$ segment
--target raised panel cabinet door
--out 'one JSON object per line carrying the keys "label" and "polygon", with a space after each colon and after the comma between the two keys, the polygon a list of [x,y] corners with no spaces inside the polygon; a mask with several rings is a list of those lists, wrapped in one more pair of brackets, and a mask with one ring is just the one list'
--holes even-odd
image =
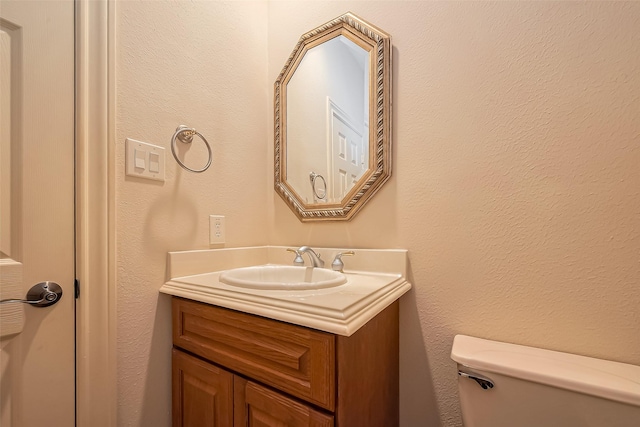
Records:
{"label": "raised panel cabinet door", "polygon": [[173,348],[172,372],[173,402],[172,406],[173,418],[173,427],[231,427],[233,423],[233,374]]}
{"label": "raised panel cabinet door", "polygon": [[279,393],[237,376],[234,379],[234,399],[235,427],[334,427],[334,421],[332,417],[287,397]]}

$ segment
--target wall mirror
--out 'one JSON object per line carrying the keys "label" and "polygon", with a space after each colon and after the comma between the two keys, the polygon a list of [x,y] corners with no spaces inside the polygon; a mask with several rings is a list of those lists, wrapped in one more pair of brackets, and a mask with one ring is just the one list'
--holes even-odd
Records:
{"label": "wall mirror", "polygon": [[301,36],[275,83],[275,189],[301,221],[328,220],[350,220],[391,176],[391,56],[389,35],[351,13],[347,13]]}

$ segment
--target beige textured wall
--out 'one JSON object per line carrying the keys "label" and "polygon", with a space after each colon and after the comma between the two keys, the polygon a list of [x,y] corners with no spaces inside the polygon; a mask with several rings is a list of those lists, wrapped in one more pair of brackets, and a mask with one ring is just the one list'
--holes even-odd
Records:
{"label": "beige textured wall", "polygon": [[[261,245],[267,242],[266,230],[268,162],[268,107],[266,2],[175,1],[161,2],[118,1],[116,5],[117,143],[118,351],[118,426],[170,426],[170,352],[171,346],[169,298],[157,292],[165,279],[165,259],[167,251],[208,248],[208,214],[227,215],[227,246]],[[205,174],[191,174],[179,168],[169,152],[170,139],[178,124],[193,126],[208,138],[213,147],[213,164]],[[124,176],[124,141],[128,137],[166,147],[166,180],[164,184]],[[191,156],[186,159],[194,164],[199,160]]]}
{"label": "beige textured wall", "polygon": [[301,34],[349,9],[392,35],[394,62],[394,177],[350,223],[301,224],[272,190],[268,194],[271,216],[269,243],[275,244],[385,248],[396,247],[409,249],[414,289],[401,300],[401,418],[403,427],[460,426],[455,367],[448,357],[453,336],[459,333],[640,364],[640,57],[640,3],[524,2],[290,2],[269,2],[269,83],[273,82]]}
{"label": "beige textured wall", "polygon": [[[459,427],[454,364],[448,359],[453,334],[461,333],[640,364],[640,285],[640,56],[640,3],[515,3],[264,1],[143,2],[117,1],[117,114],[118,364],[119,426],[170,426],[170,317],[168,299],[157,294],[163,281],[166,251],[208,247],[208,214],[227,215],[227,246],[277,244],[410,249],[412,292],[403,298],[401,308],[402,427]],[[301,224],[272,190],[272,84],[301,33],[350,10],[391,33],[394,47],[394,176],[353,221],[346,223]],[[215,148],[212,169],[198,176],[179,170],[167,150],[167,181],[163,184],[124,177],[124,139],[130,137],[166,147],[177,124],[192,125],[209,138]]]}

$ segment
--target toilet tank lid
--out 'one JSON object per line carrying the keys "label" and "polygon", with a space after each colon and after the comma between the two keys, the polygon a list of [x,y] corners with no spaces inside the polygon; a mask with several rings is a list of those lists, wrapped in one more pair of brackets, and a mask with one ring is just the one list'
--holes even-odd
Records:
{"label": "toilet tank lid", "polygon": [[454,361],[471,369],[499,374],[557,387],[630,404],[640,407],[640,366],[621,363],[554,351],[482,339],[458,334],[454,339],[451,356]]}

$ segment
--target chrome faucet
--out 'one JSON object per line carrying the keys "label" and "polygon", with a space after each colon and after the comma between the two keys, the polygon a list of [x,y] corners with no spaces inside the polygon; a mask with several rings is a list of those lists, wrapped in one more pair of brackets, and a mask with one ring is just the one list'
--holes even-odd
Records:
{"label": "chrome faucet", "polygon": [[342,260],[342,256],[350,256],[355,255],[355,251],[347,251],[345,252],[341,252],[337,254],[336,255],[333,262],[332,262],[331,266],[334,271],[344,272],[343,270],[344,268],[344,264]]}
{"label": "chrome faucet", "polygon": [[324,262],[321,258],[319,254],[314,251],[311,247],[307,246],[301,246],[297,251],[301,254],[305,253],[309,256],[312,266],[315,267],[323,268],[324,266]]}
{"label": "chrome faucet", "polygon": [[304,260],[301,255],[301,254],[298,250],[290,248],[287,248],[289,249],[285,249],[289,252],[295,253],[295,258],[293,262],[293,265],[296,266],[304,266]]}

